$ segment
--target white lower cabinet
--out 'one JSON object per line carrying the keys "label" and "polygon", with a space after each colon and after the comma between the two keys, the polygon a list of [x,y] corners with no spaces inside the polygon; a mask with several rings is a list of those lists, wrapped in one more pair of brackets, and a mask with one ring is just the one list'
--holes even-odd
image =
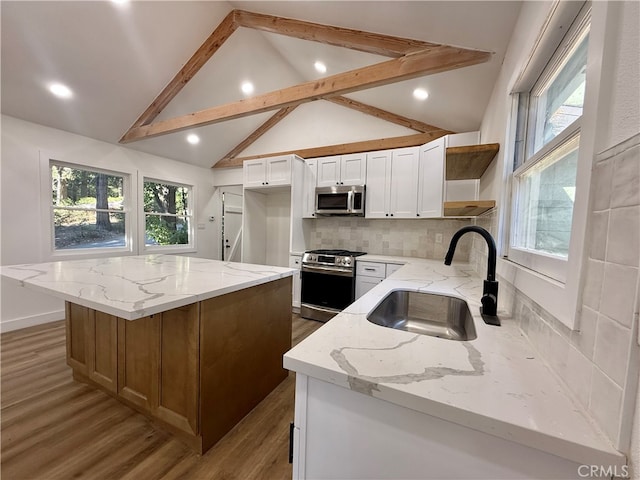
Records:
{"label": "white lower cabinet", "polygon": [[387,277],[397,270],[402,267],[402,264],[390,264],[379,262],[361,261],[357,261],[356,266],[356,290],[355,297],[358,299],[384,280]]}
{"label": "white lower cabinet", "polygon": [[356,290],[355,294],[356,300],[362,296],[384,280],[386,276],[386,265],[382,263],[363,261],[357,261],[356,266]]}
{"label": "white lower cabinet", "polygon": [[294,436],[293,441],[293,479],[395,479],[547,479],[552,478],[579,479],[579,464],[533,448],[385,401],[367,394],[345,388],[297,373],[296,378]]}

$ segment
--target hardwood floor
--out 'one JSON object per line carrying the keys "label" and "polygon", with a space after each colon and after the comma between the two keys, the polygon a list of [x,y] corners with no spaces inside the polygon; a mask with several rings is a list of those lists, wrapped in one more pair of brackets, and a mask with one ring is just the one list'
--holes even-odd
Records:
{"label": "hardwood floor", "polygon": [[[3,480],[106,479],[214,479],[218,480],[245,479],[290,479],[292,470],[288,462],[289,424],[293,419],[295,378],[293,373],[217,444],[203,456],[199,456],[147,419],[106,394],[73,380],[70,369],[65,362],[65,338],[64,321],[2,334],[0,338],[1,437],[0,450],[0,474]],[[293,314],[292,345],[296,344],[322,325]]]}

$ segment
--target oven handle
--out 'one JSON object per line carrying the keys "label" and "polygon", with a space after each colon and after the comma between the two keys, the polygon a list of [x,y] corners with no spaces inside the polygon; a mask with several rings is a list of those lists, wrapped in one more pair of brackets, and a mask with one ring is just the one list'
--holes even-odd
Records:
{"label": "oven handle", "polygon": [[335,267],[312,266],[303,264],[301,268],[301,272],[309,272],[348,277],[353,277],[354,273],[352,269],[339,269]]}

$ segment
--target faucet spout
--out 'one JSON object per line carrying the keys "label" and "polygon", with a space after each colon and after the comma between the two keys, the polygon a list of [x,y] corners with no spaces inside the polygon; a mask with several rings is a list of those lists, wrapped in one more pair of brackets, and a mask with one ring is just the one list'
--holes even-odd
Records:
{"label": "faucet spout", "polygon": [[481,227],[475,226],[467,226],[460,229],[453,235],[444,261],[445,265],[451,265],[457,244],[460,238],[467,232],[474,232],[480,234],[486,241],[488,248],[488,254],[487,277],[483,284],[482,306],[480,310],[485,323],[499,326],[500,322],[497,316],[498,283],[495,279],[496,265],[496,248],[494,239],[488,231]]}

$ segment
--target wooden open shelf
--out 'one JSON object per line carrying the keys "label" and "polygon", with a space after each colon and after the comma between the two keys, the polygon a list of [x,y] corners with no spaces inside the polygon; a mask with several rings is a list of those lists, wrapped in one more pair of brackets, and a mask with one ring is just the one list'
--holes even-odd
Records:
{"label": "wooden open shelf", "polygon": [[480,201],[472,200],[470,201],[456,201],[444,202],[444,216],[478,216],[495,207],[495,200],[486,200]]}
{"label": "wooden open shelf", "polygon": [[486,144],[456,147],[448,147],[446,150],[446,180],[456,180],[479,179],[493,160],[498,152],[500,146],[497,142],[490,144]]}

